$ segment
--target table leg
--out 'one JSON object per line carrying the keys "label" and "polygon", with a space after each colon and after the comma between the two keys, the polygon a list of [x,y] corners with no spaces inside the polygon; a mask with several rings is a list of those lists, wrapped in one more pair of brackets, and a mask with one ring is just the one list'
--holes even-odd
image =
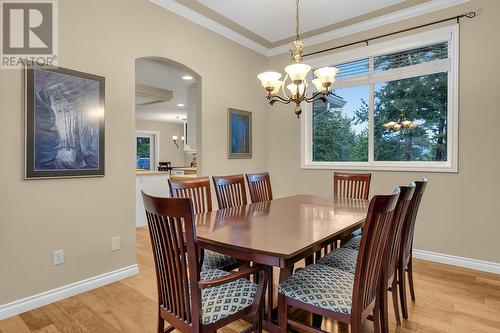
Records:
{"label": "table leg", "polygon": [[[278,292],[278,305],[280,316],[283,317],[281,314],[286,314],[287,313],[286,308],[287,307],[286,302],[286,297]],[[281,268],[280,271],[279,281],[280,283],[286,280],[292,275],[293,271],[293,265],[290,267]],[[280,317],[279,324],[281,332],[286,332],[287,330],[287,324],[286,319]],[[283,320],[286,322],[281,322],[281,320]]]}
{"label": "table leg", "polygon": [[268,278],[267,276],[268,282],[268,296],[267,313],[267,317],[268,321],[272,321],[273,311],[273,292],[274,288],[273,275],[273,268],[271,267],[268,272]]}

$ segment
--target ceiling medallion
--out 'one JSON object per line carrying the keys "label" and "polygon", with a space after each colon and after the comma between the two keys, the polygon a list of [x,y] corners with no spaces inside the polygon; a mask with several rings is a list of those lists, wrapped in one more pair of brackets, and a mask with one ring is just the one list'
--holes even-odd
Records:
{"label": "ceiling medallion", "polygon": [[[257,77],[267,92],[266,98],[271,106],[275,103],[279,102],[284,104],[295,103],[295,113],[299,119],[302,112],[301,104],[304,100],[309,103],[319,100],[326,102],[326,98],[332,91],[335,78],[339,71],[337,67],[324,67],[314,70],[312,83],[317,90],[307,97],[309,85],[306,78],[312,67],[302,62],[302,52],[304,44],[299,35],[299,25],[300,21],[299,12],[299,0],[296,0],[296,40],[292,42],[291,57],[291,64],[285,67],[286,76],[282,82],[280,79],[283,74],[276,72],[266,72],[260,73]],[[286,93],[284,88],[288,78],[292,82],[285,87],[290,91],[290,96]],[[282,89],[283,97],[278,95],[280,88]]]}

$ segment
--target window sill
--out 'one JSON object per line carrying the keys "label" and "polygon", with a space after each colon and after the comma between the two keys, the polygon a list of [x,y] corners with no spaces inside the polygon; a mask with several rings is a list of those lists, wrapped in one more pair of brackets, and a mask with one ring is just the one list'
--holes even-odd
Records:
{"label": "window sill", "polygon": [[315,163],[307,163],[301,165],[301,169],[320,170],[338,170],[381,171],[404,172],[422,172],[445,173],[458,173],[458,168],[455,166],[451,166],[445,163],[437,163],[429,162],[429,164],[424,163],[420,165],[389,165],[357,163],[339,163],[317,162]]}

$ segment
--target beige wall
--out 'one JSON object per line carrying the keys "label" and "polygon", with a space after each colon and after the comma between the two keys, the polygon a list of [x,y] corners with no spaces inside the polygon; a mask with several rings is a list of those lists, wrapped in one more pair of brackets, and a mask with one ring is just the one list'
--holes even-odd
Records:
{"label": "beige wall", "polygon": [[[461,25],[460,50],[459,173],[374,172],[372,193],[390,192],[396,184],[403,184],[412,179],[427,177],[430,183],[422,204],[416,231],[415,248],[500,263],[500,249],[498,238],[500,227],[496,204],[500,202],[499,181],[497,175],[500,162],[500,131],[494,127],[500,123],[500,113],[498,109],[498,89],[500,82],[499,44],[493,39],[500,34],[498,19],[500,11],[500,1],[474,0],[464,5],[389,26],[310,48],[306,52],[337,45],[453,16],[469,10],[479,10],[480,16],[473,20],[464,20]],[[280,196],[296,193],[313,193],[332,195],[332,170],[300,170],[300,123],[293,114],[292,106],[275,106],[269,111],[268,138],[269,168],[272,176],[273,192]],[[277,56],[270,59],[270,68],[280,70],[288,61],[288,56]]]}
{"label": "beige wall", "polygon": [[[299,124],[290,107],[273,107],[268,113],[262,90],[254,76],[266,68],[281,69],[288,61],[287,56],[274,57],[269,60],[262,56],[158,7],[145,0],[59,0],[59,30],[60,66],[106,76],[106,176],[102,178],[23,181],[23,85],[21,72],[16,70],[0,70],[0,103],[2,114],[0,137],[2,156],[0,175],[0,304],[130,265],[135,263],[134,92],[135,84],[134,61],[138,57],[159,56],[183,63],[202,77],[202,124],[199,128],[198,143],[205,153],[200,155],[204,175],[270,170],[276,196],[298,193],[314,193],[330,195],[332,170],[300,170]],[[392,26],[369,31],[373,35],[461,13],[467,9],[480,9],[480,17],[471,21],[464,21],[461,32],[460,131],[460,172],[456,174],[381,172],[374,173],[373,192],[389,192],[395,184],[426,176],[430,181],[418,223],[415,248],[486,260],[500,262],[500,254],[497,237],[500,233],[495,203],[500,201],[496,173],[500,159],[498,147],[500,132],[494,126],[500,122],[497,91],[500,85],[499,46],[492,38],[500,33],[497,16],[500,11],[500,1],[476,0],[465,5]],[[228,106],[253,112],[253,158],[249,160],[226,160],[226,110]],[[52,251],[56,249],[65,249],[66,264],[52,267]],[[110,253],[110,239],[117,234],[122,237],[122,250]],[[333,45],[360,38],[359,34],[326,44]],[[228,85],[228,78],[238,83]]]}
{"label": "beige wall", "polygon": [[[106,76],[106,175],[102,178],[25,181],[23,177],[23,87],[21,70],[0,70],[0,103],[2,116],[0,136],[2,159],[0,174],[0,304],[18,299],[130,265],[135,264],[135,211],[134,134],[135,58],[147,56],[164,57],[185,64],[202,77],[202,112],[203,122],[199,139],[207,153],[202,156],[204,174],[213,174],[265,170],[267,166],[267,114],[259,85],[253,78],[268,64],[266,58],[144,0],[65,0],[59,2],[59,66]],[[227,106],[253,111],[254,151],[252,160],[226,160],[226,110]],[[52,251],[56,249],[65,249],[65,265],[52,267]],[[121,235],[121,251],[111,253],[111,236]],[[235,84],[227,85],[229,71]]]}
{"label": "beige wall", "polygon": [[[160,161],[171,161],[173,166],[186,166],[185,158],[184,147],[180,138],[183,134],[183,128],[180,122],[178,126],[176,123],[141,120],[136,119],[135,124],[135,129],[137,130],[152,131],[160,133],[159,155]],[[177,135],[179,132],[179,138],[178,142],[179,148],[176,147],[172,140],[172,135]],[[188,160],[188,166],[191,160]]]}

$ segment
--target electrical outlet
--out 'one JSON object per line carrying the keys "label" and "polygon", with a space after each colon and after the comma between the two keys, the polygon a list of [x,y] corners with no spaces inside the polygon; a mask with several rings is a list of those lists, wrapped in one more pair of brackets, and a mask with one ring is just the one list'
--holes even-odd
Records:
{"label": "electrical outlet", "polygon": [[63,264],[64,262],[64,250],[55,250],[57,251],[53,251],[53,264],[54,266]]}
{"label": "electrical outlet", "polygon": [[120,236],[114,236],[116,237],[112,237],[111,251],[116,251],[120,250],[121,246],[120,245]]}

